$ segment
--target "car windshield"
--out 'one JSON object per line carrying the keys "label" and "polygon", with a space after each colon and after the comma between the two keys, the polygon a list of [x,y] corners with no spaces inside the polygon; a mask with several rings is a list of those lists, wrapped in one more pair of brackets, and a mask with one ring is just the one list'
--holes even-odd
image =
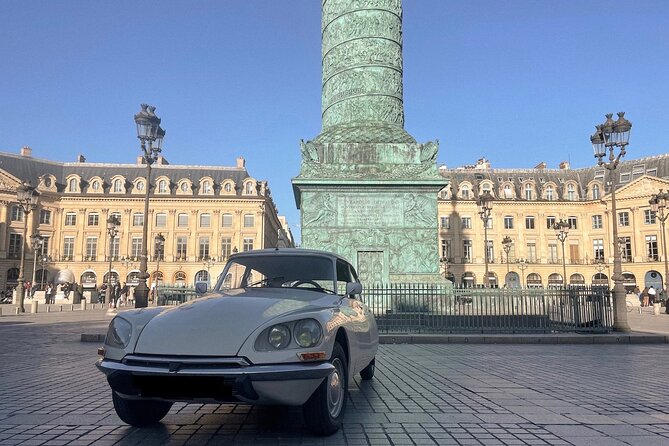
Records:
{"label": "car windshield", "polygon": [[258,255],[240,256],[229,261],[217,282],[215,289],[219,291],[224,290],[238,288],[269,287],[288,287],[313,290],[323,292],[334,293],[334,265],[332,259],[321,256],[293,255],[267,254],[269,255]]}

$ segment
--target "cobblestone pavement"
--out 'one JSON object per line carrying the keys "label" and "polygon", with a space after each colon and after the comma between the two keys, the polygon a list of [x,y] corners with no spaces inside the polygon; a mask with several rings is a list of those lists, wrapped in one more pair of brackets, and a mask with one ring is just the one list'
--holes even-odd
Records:
{"label": "cobblestone pavement", "polygon": [[666,374],[669,345],[382,345],[377,360],[377,377],[371,382],[352,381],[344,428],[330,438],[313,437],[305,430],[300,409],[222,405],[193,405],[175,404],[162,424],[144,430],[126,426],[115,416],[107,383],[94,366],[96,344],[78,342],[81,332],[100,332],[109,320],[101,311],[59,314],[0,318],[0,444],[98,445],[179,444],[268,444],[427,445],[669,445],[669,401]]}

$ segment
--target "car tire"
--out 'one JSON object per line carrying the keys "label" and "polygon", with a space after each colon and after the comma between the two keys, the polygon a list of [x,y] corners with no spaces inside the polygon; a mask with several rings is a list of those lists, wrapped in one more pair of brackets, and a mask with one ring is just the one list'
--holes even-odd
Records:
{"label": "car tire", "polygon": [[375,371],[375,358],[360,372],[360,376],[362,380],[370,380],[374,377]]}
{"label": "car tire", "polygon": [[303,406],[303,414],[307,428],[312,432],[318,435],[330,435],[336,432],[341,426],[343,420],[348,393],[347,370],[346,356],[343,349],[339,343],[335,343],[330,361],[335,366],[335,370],[322,382],[309,399]]}
{"label": "car tire", "polygon": [[121,396],[116,392],[112,391],[113,404],[117,414],[121,420],[130,425],[137,427],[142,427],[157,423],[168,413],[173,403],[153,400],[140,400],[128,399]]}

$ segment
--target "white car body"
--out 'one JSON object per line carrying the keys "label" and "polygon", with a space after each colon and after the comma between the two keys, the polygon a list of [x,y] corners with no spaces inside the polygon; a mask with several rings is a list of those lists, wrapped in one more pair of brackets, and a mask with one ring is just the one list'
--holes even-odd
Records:
{"label": "white car body", "polygon": [[[347,267],[353,282],[345,284],[348,291],[361,289],[351,265],[336,255],[319,251],[296,249],[274,249],[253,251],[233,255],[213,292],[192,301],[170,308],[159,307],[125,311],[115,316],[125,321],[112,321],[105,345],[103,358],[98,361],[97,367],[106,374],[111,387],[123,400],[140,400],[297,405],[304,405],[324,381],[333,374],[332,356],[335,343],[340,344],[346,356],[346,384],[352,381],[354,374],[373,367],[378,345],[378,332],[372,312],[356,296],[336,293],[338,274],[346,276]],[[246,262],[256,265],[281,264],[286,277],[293,273],[286,262],[297,265],[309,262],[332,266],[335,294],[317,286],[314,280],[298,280],[290,276],[287,284],[270,286],[270,281],[258,288],[248,281],[246,287],[223,290],[222,285],[226,272]],[[319,323],[323,333],[317,345],[307,348],[298,346],[295,321],[314,320]],[[269,329],[278,326],[288,328],[290,346],[283,348],[266,347]],[[125,329],[130,331],[125,347],[114,341]]]}

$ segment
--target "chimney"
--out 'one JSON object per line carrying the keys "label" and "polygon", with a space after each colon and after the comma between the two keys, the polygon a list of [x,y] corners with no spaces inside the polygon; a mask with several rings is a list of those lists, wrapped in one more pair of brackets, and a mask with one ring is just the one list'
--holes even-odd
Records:
{"label": "chimney", "polygon": [[562,170],[568,170],[570,169],[570,165],[568,161],[564,161],[559,164],[559,169]]}
{"label": "chimney", "polygon": [[23,157],[31,157],[32,155],[32,149],[28,146],[23,146],[20,150],[20,155]]}
{"label": "chimney", "polygon": [[239,168],[245,168],[245,159],[242,157],[238,157],[236,160],[236,167]]}
{"label": "chimney", "polygon": [[80,153],[77,157],[77,162],[80,163],[84,163],[86,162],[86,158],[81,154]]}

